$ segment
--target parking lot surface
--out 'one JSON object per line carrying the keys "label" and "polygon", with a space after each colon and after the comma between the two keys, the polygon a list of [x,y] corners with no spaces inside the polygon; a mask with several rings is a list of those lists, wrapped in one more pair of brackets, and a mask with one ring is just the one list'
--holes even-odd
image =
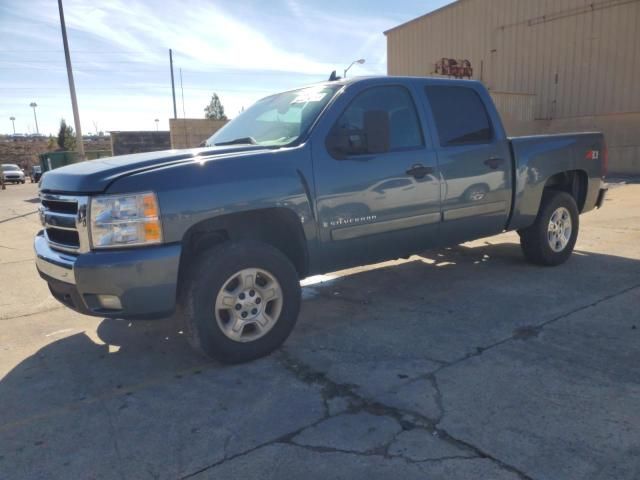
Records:
{"label": "parking lot surface", "polygon": [[190,351],[176,321],[129,322],[85,317],[56,303],[35,271],[31,238],[39,228],[36,185],[9,185],[0,195],[0,478],[120,478],[403,479],[639,479],[640,467],[640,184],[614,184],[603,209],[581,217],[581,231],[574,255],[567,264],[553,269],[531,266],[522,258],[515,232],[393,262],[346,271],[305,281],[303,307],[297,327],[283,348],[269,357],[245,365],[225,366],[206,360]]}

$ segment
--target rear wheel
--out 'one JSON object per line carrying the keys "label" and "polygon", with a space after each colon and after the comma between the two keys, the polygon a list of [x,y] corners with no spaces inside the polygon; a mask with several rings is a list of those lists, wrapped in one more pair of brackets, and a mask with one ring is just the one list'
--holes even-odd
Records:
{"label": "rear wheel", "polygon": [[574,248],[577,239],[579,227],[579,214],[576,203],[573,197],[565,192],[550,190],[543,195],[541,207],[534,224],[527,228],[519,231],[522,250],[527,260],[536,264],[548,266],[554,266],[565,262],[570,256]]}
{"label": "rear wheel", "polygon": [[181,304],[187,337],[192,346],[206,355],[226,363],[244,362],[269,354],[284,342],[295,326],[300,306],[300,286],[296,270],[287,257],[278,250],[268,245],[256,242],[240,242],[223,244],[205,252],[199,256],[188,278]]}

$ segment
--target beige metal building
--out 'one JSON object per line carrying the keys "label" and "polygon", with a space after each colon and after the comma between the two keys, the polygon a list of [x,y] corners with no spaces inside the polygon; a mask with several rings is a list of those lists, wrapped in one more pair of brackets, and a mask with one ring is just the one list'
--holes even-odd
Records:
{"label": "beige metal building", "polygon": [[512,135],[571,131],[604,130],[610,149],[610,172],[640,174],[640,0],[459,0],[440,9],[387,31],[388,74],[423,76],[431,75],[462,76],[480,80],[488,87],[505,121],[508,133]]}

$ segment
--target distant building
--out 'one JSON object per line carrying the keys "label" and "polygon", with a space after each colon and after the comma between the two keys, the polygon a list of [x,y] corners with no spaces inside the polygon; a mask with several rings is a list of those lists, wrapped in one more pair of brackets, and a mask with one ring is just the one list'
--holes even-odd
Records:
{"label": "distant building", "polygon": [[171,148],[170,135],[169,131],[110,131],[111,149],[113,156],[123,155],[128,154],[167,150]]}
{"label": "distant building", "polygon": [[571,131],[604,130],[609,147],[611,172],[640,174],[640,4],[640,0],[566,0],[553,2],[526,0],[459,0],[440,9],[386,31],[389,74],[419,76],[440,75],[481,80],[490,90],[499,109],[503,115],[508,133],[512,135]]}

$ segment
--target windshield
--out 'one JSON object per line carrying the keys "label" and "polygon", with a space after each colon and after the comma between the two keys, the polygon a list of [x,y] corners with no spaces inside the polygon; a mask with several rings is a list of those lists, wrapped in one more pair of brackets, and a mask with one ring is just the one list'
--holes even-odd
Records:
{"label": "windshield", "polygon": [[2,165],[2,170],[5,171],[18,171],[20,170],[18,166],[14,165]]}
{"label": "windshield", "polygon": [[279,147],[293,143],[305,133],[340,87],[340,85],[323,85],[304,88],[270,96],[260,100],[222,128],[207,140],[206,146],[232,144],[250,144]]}

